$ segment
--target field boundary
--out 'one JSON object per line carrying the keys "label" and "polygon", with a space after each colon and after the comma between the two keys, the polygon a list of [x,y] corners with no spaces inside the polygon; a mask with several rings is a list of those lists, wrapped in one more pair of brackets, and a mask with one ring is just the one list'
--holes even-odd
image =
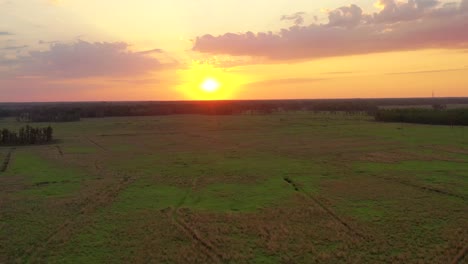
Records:
{"label": "field boundary", "polygon": [[6,155],[1,167],[0,168],[0,173],[1,173],[5,172],[8,168],[9,164],[11,160],[11,157],[16,148],[12,148],[8,151],[7,155]]}
{"label": "field boundary", "polygon": [[337,215],[333,210],[324,204],[318,199],[312,195],[305,191],[296,183],[290,178],[288,177],[283,177],[284,181],[288,183],[289,185],[293,187],[296,192],[300,192],[302,194],[308,199],[317,205],[321,208],[331,217],[337,222],[341,224],[343,226],[350,232],[355,235],[363,239],[367,239],[367,237],[356,230],[349,224],[344,220]]}

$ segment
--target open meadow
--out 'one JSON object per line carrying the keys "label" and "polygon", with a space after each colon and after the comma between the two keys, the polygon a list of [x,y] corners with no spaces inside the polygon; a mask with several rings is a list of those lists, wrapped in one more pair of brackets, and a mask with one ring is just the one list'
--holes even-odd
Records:
{"label": "open meadow", "polygon": [[[374,122],[369,116],[292,112],[267,115],[241,115],[219,116],[189,115],[84,119],[80,122],[52,123],[56,143],[36,146],[0,147],[0,263],[392,263],[465,263],[468,238],[468,127]],[[12,118],[0,119],[0,128],[18,128],[23,125]]]}

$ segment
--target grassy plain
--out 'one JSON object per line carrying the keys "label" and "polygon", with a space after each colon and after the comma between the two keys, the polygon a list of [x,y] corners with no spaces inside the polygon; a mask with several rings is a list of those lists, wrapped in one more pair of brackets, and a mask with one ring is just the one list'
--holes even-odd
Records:
{"label": "grassy plain", "polygon": [[[86,119],[80,122],[53,124],[58,143],[51,145],[12,148],[0,147],[1,163],[10,150],[11,158],[5,172],[0,173],[0,263],[390,263],[451,263],[468,243],[468,130],[462,127],[436,126],[373,122],[369,117],[319,114],[301,112],[287,114],[224,116],[177,116]],[[21,125],[10,119],[0,120],[0,127],[14,128]]]}

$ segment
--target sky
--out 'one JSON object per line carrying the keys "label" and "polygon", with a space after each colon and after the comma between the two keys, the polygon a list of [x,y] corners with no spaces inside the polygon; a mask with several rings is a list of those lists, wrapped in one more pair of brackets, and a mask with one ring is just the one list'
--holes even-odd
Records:
{"label": "sky", "polygon": [[0,0],[0,102],[63,101],[198,100],[225,99],[279,99],[429,97],[434,93],[440,97],[468,97],[468,0],[357,0],[353,1],[337,0],[318,1],[310,0],[132,0]]}

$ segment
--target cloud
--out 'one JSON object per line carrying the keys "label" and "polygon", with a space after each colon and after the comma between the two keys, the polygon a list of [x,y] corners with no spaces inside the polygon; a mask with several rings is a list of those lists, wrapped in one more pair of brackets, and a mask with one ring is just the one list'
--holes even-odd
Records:
{"label": "cloud", "polygon": [[378,5],[384,8],[380,12],[373,15],[373,21],[380,23],[392,23],[411,20],[417,19],[434,10],[434,8],[440,4],[440,1],[436,0],[410,0],[407,2],[400,2],[393,0],[379,0]]}
{"label": "cloud", "polygon": [[78,41],[70,44],[63,44],[59,43],[51,44],[48,50],[44,51],[32,51],[27,55],[18,57],[13,71],[15,75],[38,76],[42,76],[54,78],[80,78],[106,76],[129,76],[142,75],[149,72],[159,70],[168,66],[149,54],[157,50],[142,53],[130,51],[128,43],[118,42],[111,43],[103,42],[91,43],[83,41]]}
{"label": "cloud", "polygon": [[0,36],[7,36],[14,35],[12,33],[4,31],[0,31]]}
{"label": "cloud", "polygon": [[328,80],[332,79],[330,78],[287,78],[283,79],[274,79],[259,81],[248,83],[243,87],[250,88],[266,87],[283,86],[298,85],[302,84],[306,84]]}
{"label": "cloud", "polygon": [[194,43],[193,50],[200,52],[221,55],[261,57],[273,61],[315,59],[324,57],[341,56],[382,52],[425,49],[430,48],[468,49],[468,0],[455,4],[442,4],[438,1],[432,0],[410,0],[404,3],[391,0],[382,0],[378,2],[382,11],[372,14],[364,14],[361,8],[355,5],[348,6],[329,11],[329,22],[325,24],[314,24],[303,26],[297,25],[275,32],[265,32],[227,33],[219,36],[207,35],[197,37]]}
{"label": "cloud", "polygon": [[399,72],[387,73],[387,75],[400,75],[415,74],[440,73],[449,72],[468,71],[468,65],[467,67],[459,68],[447,69],[431,70],[417,71]]}
{"label": "cloud", "polygon": [[28,45],[25,45],[21,46],[8,46],[0,48],[0,50],[20,50],[24,49],[28,47]]}
{"label": "cloud", "polygon": [[353,4],[349,6],[341,7],[330,12],[329,13],[329,21],[328,26],[337,26],[352,27],[358,25],[361,21],[363,12],[361,8]]}
{"label": "cloud", "polygon": [[461,4],[460,5],[460,9],[465,12],[468,12],[468,0],[462,0]]}
{"label": "cloud", "polygon": [[284,15],[281,17],[281,21],[293,21],[295,25],[302,25],[304,23],[304,19],[303,17],[305,14],[305,12],[298,12],[292,15]]}
{"label": "cloud", "polygon": [[150,54],[159,53],[163,53],[163,50],[159,49],[153,49],[151,50],[150,50],[138,52],[138,54]]}

